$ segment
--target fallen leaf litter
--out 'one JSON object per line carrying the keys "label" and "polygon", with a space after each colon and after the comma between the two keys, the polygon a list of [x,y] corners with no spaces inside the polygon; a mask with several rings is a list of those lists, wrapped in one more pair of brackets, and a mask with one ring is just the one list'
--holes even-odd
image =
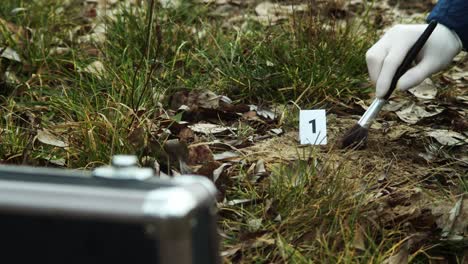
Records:
{"label": "fallen leaf litter", "polygon": [[[369,210],[369,217],[383,225],[408,224],[418,230],[418,221],[433,221],[442,231],[440,239],[458,241],[467,239],[467,200],[463,195],[454,200],[435,201],[415,185],[430,189],[437,184],[446,184],[449,189],[455,184],[450,178],[467,177],[468,163],[468,133],[464,127],[454,132],[455,125],[446,116],[449,108],[462,120],[467,118],[468,97],[466,88],[468,79],[467,70],[468,65],[462,64],[440,76],[445,82],[463,89],[455,95],[440,95],[440,81],[427,80],[416,88],[411,89],[409,94],[394,96],[384,109],[384,115],[371,130],[369,149],[348,155],[351,168],[349,178],[359,182],[359,172],[384,174],[380,181],[369,183],[368,188],[360,191],[369,192],[368,204],[373,204],[374,210]],[[267,176],[278,163],[287,163],[301,159],[298,148],[297,133],[277,125],[279,116],[274,106],[264,106],[237,104],[225,96],[206,90],[194,91],[181,91],[172,95],[171,106],[172,110],[156,117],[143,126],[131,127],[136,144],[149,139],[142,138],[145,131],[152,131],[173,138],[180,137],[180,142],[169,142],[175,150],[170,158],[178,162],[180,171],[188,169],[195,172],[201,172],[213,180],[219,188],[228,188],[222,185],[231,177],[237,175],[240,164],[250,165],[251,180],[255,185],[263,177]],[[228,20],[232,24],[250,19],[269,25],[280,23],[295,12],[305,12],[309,5],[291,5],[266,2],[259,2],[254,9],[256,14],[231,16]],[[105,29],[99,18],[103,13],[112,17],[112,10],[106,7],[115,5],[118,1],[86,1],[91,6],[87,13],[93,25],[89,33],[79,37],[81,43],[105,41]],[[38,143],[58,148],[68,148],[67,135],[57,127],[57,131],[39,129],[36,136]],[[340,129],[356,122],[353,117],[334,114],[335,109],[329,109],[330,143],[343,133]],[[314,149],[318,153],[326,157],[328,165],[341,162],[344,154],[332,146]],[[405,263],[411,250],[410,243],[403,243],[385,263]],[[21,59],[15,49],[0,46],[0,58],[21,63]],[[95,61],[83,68],[83,72],[98,76],[105,73],[103,62]],[[214,0],[203,0],[202,3],[210,3],[220,6],[240,6],[242,1]],[[252,201],[229,196],[222,206],[238,206]],[[250,231],[255,232],[261,227],[262,219],[255,218],[246,221]],[[17,35],[25,34],[26,30],[0,20],[0,24],[4,24]],[[243,249],[237,245],[223,250],[222,255],[233,256]],[[160,0],[165,8],[179,8],[181,1]],[[358,229],[354,244],[357,249],[363,249],[362,233]],[[68,47],[57,46],[50,50],[51,54],[68,52]],[[265,235],[260,242],[270,244],[279,243]],[[62,166],[66,163],[60,159],[53,159],[55,165]],[[177,114],[181,114],[183,122],[173,122]],[[383,168],[390,160],[394,163],[388,171]],[[160,166],[158,161],[152,160],[154,167]],[[366,102],[361,102],[362,107],[366,107]],[[24,12],[16,8],[13,12]],[[419,9],[419,5],[409,7]],[[383,5],[384,10],[390,5]]]}

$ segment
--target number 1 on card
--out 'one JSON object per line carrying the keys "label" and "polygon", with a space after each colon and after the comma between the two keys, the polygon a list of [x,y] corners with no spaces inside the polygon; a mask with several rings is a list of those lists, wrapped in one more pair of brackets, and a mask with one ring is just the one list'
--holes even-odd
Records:
{"label": "number 1 on card", "polygon": [[326,114],[325,110],[321,109],[319,110],[300,110],[299,124],[300,144],[323,145],[327,145]]}
{"label": "number 1 on card", "polygon": [[312,120],[308,122],[312,124],[312,133],[315,134],[316,132],[316,123],[315,119]]}

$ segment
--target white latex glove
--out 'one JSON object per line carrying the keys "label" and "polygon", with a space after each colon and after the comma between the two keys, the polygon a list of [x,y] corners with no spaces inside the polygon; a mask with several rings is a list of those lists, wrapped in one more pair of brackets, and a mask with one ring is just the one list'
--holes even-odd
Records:
{"label": "white latex glove", "polygon": [[[399,67],[408,51],[427,27],[427,25],[396,25],[389,30],[376,44],[367,51],[366,56],[366,60],[371,81],[376,85],[376,96],[382,98],[388,90],[392,79],[398,67]],[[439,23],[416,58],[416,65],[408,70],[399,80],[397,84],[397,89],[406,90],[415,86],[422,82],[424,79],[448,66],[453,59],[462,50],[462,44],[456,33]]]}

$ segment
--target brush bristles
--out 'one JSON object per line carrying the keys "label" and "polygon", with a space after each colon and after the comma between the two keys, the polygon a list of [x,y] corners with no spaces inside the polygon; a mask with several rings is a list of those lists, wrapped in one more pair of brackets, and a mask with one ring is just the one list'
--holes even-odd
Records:
{"label": "brush bristles", "polygon": [[356,124],[349,130],[347,132],[342,139],[341,144],[341,148],[347,148],[362,149],[366,147],[367,143],[368,133],[368,129],[362,127],[358,124]]}

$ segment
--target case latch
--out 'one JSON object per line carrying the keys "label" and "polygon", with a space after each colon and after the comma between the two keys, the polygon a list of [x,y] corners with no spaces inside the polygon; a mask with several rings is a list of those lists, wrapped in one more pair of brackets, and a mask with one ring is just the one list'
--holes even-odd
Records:
{"label": "case latch", "polygon": [[137,157],[133,155],[116,155],[112,157],[111,166],[104,166],[94,169],[93,174],[94,177],[107,178],[105,179],[140,180],[145,180],[153,176],[153,170],[150,168],[141,168],[137,166]]}

